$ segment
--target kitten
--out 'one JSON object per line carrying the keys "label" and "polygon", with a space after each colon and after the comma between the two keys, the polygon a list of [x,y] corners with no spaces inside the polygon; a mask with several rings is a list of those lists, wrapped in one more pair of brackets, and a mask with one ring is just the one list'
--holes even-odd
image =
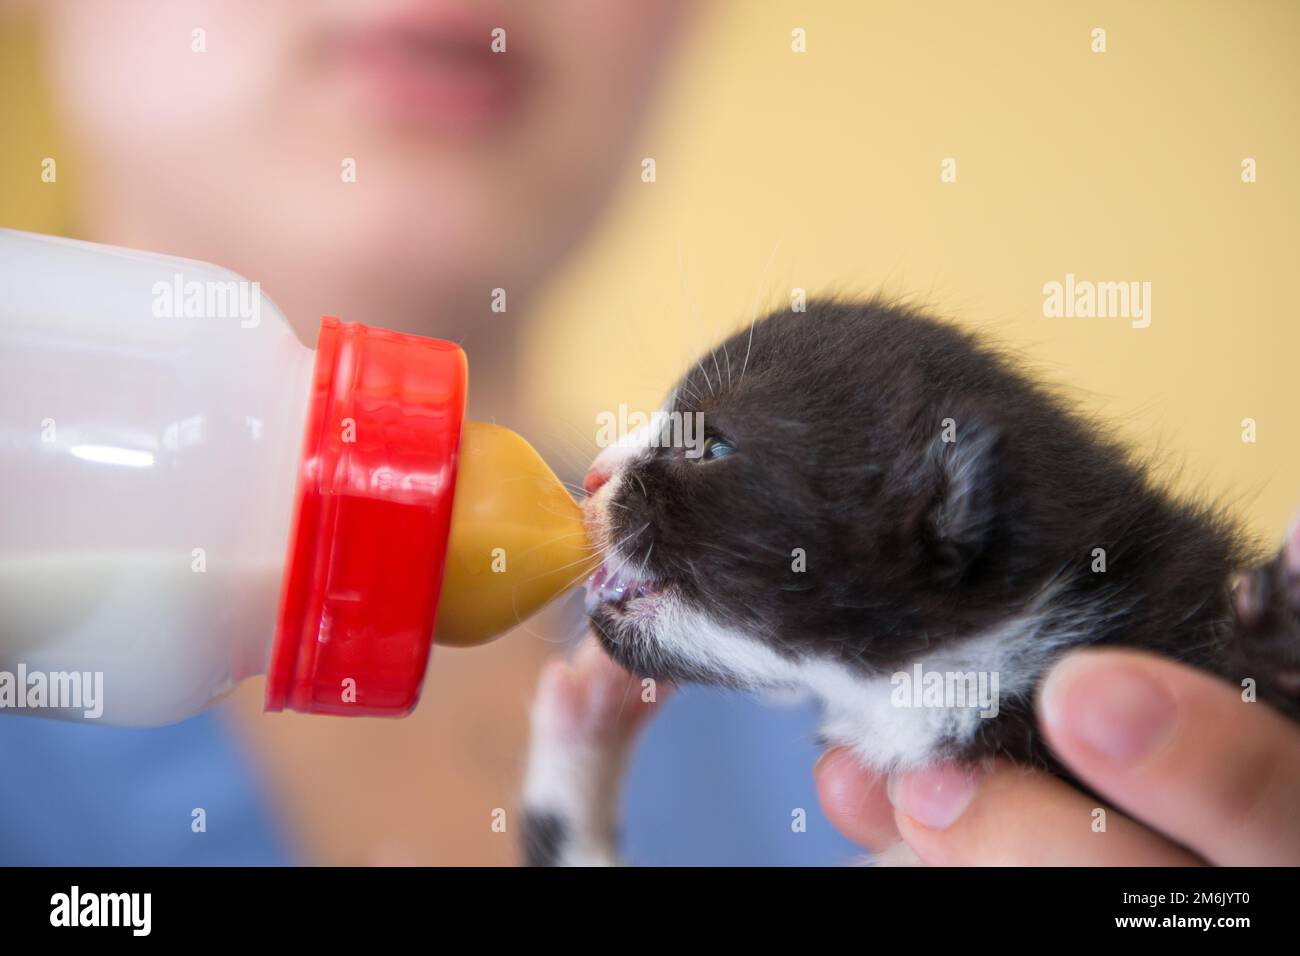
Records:
{"label": "kitten", "polygon": [[[866,766],[890,773],[944,760],[973,761],[998,754],[1063,774],[1034,727],[1033,690],[1054,659],[1073,647],[1106,645],[1139,647],[1201,667],[1237,684],[1251,677],[1260,697],[1300,720],[1300,528],[1268,564],[1222,510],[1173,497],[1150,479],[1147,465],[1024,373],[1012,360],[963,330],[879,300],[861,304],[819,300],[804,314],[775,312],[706,355],[678,382],[655,424],[600,454],[587,477],[585,511],[594,540],[610,552],[588,587],[591,628],[608,655],[636,679],[703,682],[754,690],[802,687],[824,702],[824,741],[850,747]],[[627,675],[586,653],[575,668],[553,666],[539,688],[524,799],[530,863],[612,863],[617,777],[642,708]],[[671,444],[676,415],[703,415],[703,454]],[[907,684],[943,681],[947,694],[924,698]],[[970,699],[991,684],[997,697]]]}

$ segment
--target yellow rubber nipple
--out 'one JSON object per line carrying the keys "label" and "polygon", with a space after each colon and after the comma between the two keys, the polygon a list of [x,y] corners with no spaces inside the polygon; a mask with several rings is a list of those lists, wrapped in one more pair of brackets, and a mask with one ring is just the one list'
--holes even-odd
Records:
{"label": "yellow rubber nipple", "polygon": [[537,452],[519,435],[501,426],[467,421],[463,425],[451,528],[435,634],[437,645],[472,646],[492,640],[531,615],[563,591],[581,582],[600,563],[586,539],[580,508]]}

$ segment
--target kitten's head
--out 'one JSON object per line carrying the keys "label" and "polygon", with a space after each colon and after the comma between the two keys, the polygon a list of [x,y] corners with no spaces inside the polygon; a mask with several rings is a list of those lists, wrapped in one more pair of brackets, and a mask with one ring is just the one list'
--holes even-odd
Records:
{"label": "kitten's head", "polygon": [[1041,579],[1042,563],[1054,557],[1037,538],[1072,497],[1050,483],[1053,475],[1087,462],[1089,443],[1054,403],[999,358],[953,327],[877,302],[858,305],[816,301],[805,313],[775,312],[703,356],[676,385],[655,424],[601,453],[587,478],[586,517],[597,541],[611,550],[587,590],[593,627],[610,654],[636,674],[754,686],[786,683],[794,664],[822,657],[869,670],[891,668],[918,648],[993,621]]}

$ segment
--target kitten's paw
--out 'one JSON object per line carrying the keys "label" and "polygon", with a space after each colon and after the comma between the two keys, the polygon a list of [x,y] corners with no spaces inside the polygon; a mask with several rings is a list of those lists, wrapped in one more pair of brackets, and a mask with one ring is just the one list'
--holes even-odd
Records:
{"label": "kitten's paw", "polygon": [[1244,652],[1249,659],[1267,666],[1275,676],[1279,688],[1290,695],[1300,695],[1300,520],[1296,520],[1277,555],[1264,566],[1236,575],[1233,580],[1232,599]]}
{"label": "kitten's paw", "polygon": [[525,857],[530,865],[613,865],[615,861],[615,822],[620,780],[635,733],[653,710],[653,704],[643,701],[641,682],[611,661],[593,638],[587,637],[570,661],[552,660],[543,668],[532,710],[530,743],[523,795]]}
{"label": "kitten's paw", "polygon": [[626,745],[638,728],[650,714],[653,706],[643,701],[641,681],[628,673],[606,655],[594,638],[586,637],[580,644],[571,661],[555,660],[549,661],[543,670],[532,712],[534,734],[544,734],[564,741],[571,745],[620,748]]}

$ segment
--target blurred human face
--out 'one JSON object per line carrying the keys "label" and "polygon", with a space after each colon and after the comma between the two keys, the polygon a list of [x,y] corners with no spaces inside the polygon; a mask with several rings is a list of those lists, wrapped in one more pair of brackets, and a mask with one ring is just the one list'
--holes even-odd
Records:
{"label": "blurred human face", "polygon": [[87,231],[97,238],[217,261],[263,281],[276,299],[304,297],[285,285],[363,286],[369,301],[393,314],[347,317],[405,326],[421,303],[430,314],[484,307],[494,287],[506,288],[513,307],[583,232],[616,179],[638,174],[625,152],[686,0],[523,0],[397,0],[297,2],[286,0],[129,0],[89,3],[70,0],[41,5],[51,85],[86,182]]}

